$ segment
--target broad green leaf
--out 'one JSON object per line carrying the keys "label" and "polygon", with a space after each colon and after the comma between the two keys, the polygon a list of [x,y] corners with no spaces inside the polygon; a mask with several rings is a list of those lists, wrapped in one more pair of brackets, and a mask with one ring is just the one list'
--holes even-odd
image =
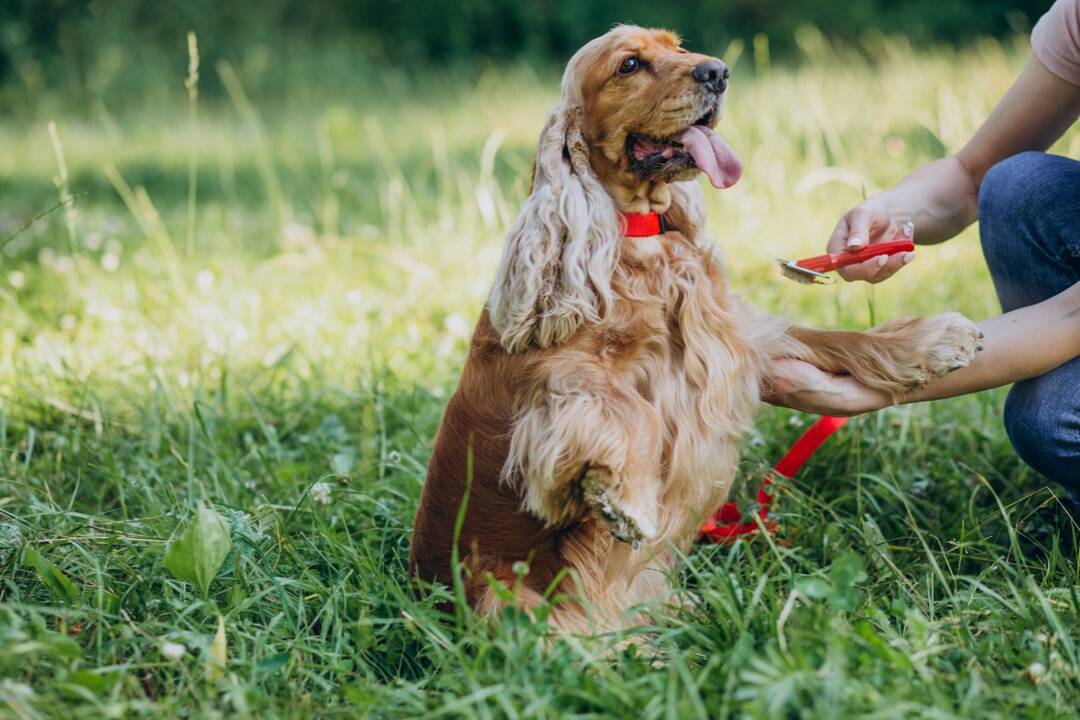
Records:
{"label": "broad green leaf", "polygon": [[203,597],[207,597],[210,584],[220,569],[232,546],[227,526],[224,520],[217,512],[200,504],[194,516],[185,529],[169,543],[163,562],[166,568],[178,579],[194,584],[199,590]]}
{"label": "broad green leaf", "polygon": [[829,576],[837,589],[853,587],[857,583],[866,580],[865,563],[861,556],[853,552],[847,552],[835,559],[830,565]]}
{"label": "broad green leaf", "polygon": [[70,659],[79,658],[82,654],[82,649],[77,642],[73,639],[58,633],[54,633],[40,639],[39,647],[46,654],[54,658]]}
{"label": "broad green leaf", "polygon": [[95,694],[103,694],[109,692],[123,677],[123,673],[115,670],[110,671],[90,670],[78,670],[69,674],[66,679],[67,683],[86,689]]}
{"label": "broad green leaf", "polygon": [[808,597],[816,599],[822,599],[828,597],[832,592],[832,586],[827,580],[817,577],[804,577],[798,579],[795,584],[795,589],[799,592]]}
{"label": "broad green leaf", "polygon": [[23,564],[28,567],[34,569],[55,600],[71,605],[77,602],[80,593],[77,587],[60,569],[46,559],[31,546],[27,545],[24,551]]}
{"label": "broad green leaf", "polygon": [[852,552],[848,552],[835,559],[829,569],[829,577],[833,585],[833,591],[829,598],[830,605],[839,610],[850,611],[856,609],[863,600],[863,594],[856,588],[856,584],[866,580],[865,563],[861,556]]}
{"label": "broad green leaf", "polygon": [[796,580],[795,589],[807,597],[815,599],[825,599],[832,608],[844,611],[854,610],[862,603],[864,594],[856,588],[856,584],[866,580],[865,563],[861,556],[852,552],[847,552],[838,557],[830,565],[827,578],[816,576],[806,576]]}

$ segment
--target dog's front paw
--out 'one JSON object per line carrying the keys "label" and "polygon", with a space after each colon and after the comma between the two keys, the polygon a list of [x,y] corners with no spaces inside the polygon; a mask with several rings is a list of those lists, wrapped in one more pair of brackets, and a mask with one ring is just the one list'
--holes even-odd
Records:
{"label": "dog's front paw", "polygon": [[950,372],[967,366],[981,347],[979,343],[982,334],[974,323],[959,313],[947,313],[929,318],[902,318],[888,322],[870,331],[866,337],[876,345],[875,363],[852,363],[851,372],[864,385],[885,391],[896,397],[921,388]]}
{"label": "dog's front paw", "polygon": [[968,366],[982,347],[980,343],[983,334],[972,321],[959,313],[952,312],[936,316],[925,321],[930,326],[936,329],[937,341],[929,343],[925,370],[929,380],[940,378],[950,372]]}
{"label": "dog's front paw", "polygon": [[610,471],[602,467],[589,467],[585,472],[581,481],[582,496],[592,515],[618,540],[629,544],[636,549],[644,542],[655,538],[658,532],[656,522],[646,511],[633,507],[622,499],[613,489],[613,479]]}

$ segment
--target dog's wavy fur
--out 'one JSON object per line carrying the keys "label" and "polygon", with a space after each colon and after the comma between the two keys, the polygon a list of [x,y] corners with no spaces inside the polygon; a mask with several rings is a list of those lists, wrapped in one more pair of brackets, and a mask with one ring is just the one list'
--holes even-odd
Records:
{"label": "dog's wavy fur", "polygon": [[[739,439],[750,429],[770,358],[799,358],[898,395],[968,362],[975,349],[975,327],[959,315],[897,320],[865,333],[809,330],[757,312],[728,291],[721,251],[706,238],[702,196],[693,172],[642,178],[631,169],[623,151],[630,130],[669,136],[694,120],[667,109],[696,96],[690,70],[708,57],[686,53],[671,33],[622,26],[586,45],[570,60],[562,82],[561,100],[541,133],[530,194],[509,236],[487,306],[480,316],[462,375],[439,430],[415,524],[409,567],[422,579],[451,583],[455,517],[466,495],[468,454],[473,456],[471,486],[458,546],[467,598],[479,613],[494,614],[512,600],[527,612],[551,601],[549,623],[561,632],[586,632],[624,627],[642,619],[630,608],[665,599],[674,556],[692,542],[702,519],[725,500],[737,470]],[[620,212],[665,212],[669,231],[653,238],[622,238]],[[611,71],[628,52],[648,60],[653,77],[628,82]]]}

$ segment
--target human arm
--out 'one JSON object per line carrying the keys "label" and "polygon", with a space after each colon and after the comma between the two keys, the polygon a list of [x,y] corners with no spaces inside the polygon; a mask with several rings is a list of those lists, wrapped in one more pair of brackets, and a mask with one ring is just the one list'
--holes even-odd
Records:
{"label": "human arm", "polygon": [[[1080,355],[1080,283],[1049,299],[984,321],[978,325],[984,335],[983,348],[968,366],[950,373],[921,389],[899,399],[900,404],[939,399],[971,393],[1016,382],[1043,374]],[[799,360],[779,359],[774,361],[762,397],[770,403],[819,414],[847,416],[870,412],[894,404],[887,394],[864,387],[849,376],[830,374]]]}
{"label": "human arm", "polygon": [[[1027,150],[1046,150],[1080,117],[1080,88],[1054,75],[1033,53],[1016,81],[968,143],[956,154],[922,166],[891,189],[868,199],[848,212],[840,219],[827,244],[828,253],[838,253],[870,243],[892,240],[901,232],[905,223],[912,223],[916,243],[933,244],[953,237],[976,219],[979,187],[986,172],[998,161]],[[893,256],[884,261],[878,258],[842,269],[840,273],[845,279],[878,282],[889,277],[912,258],[909,254]]]}

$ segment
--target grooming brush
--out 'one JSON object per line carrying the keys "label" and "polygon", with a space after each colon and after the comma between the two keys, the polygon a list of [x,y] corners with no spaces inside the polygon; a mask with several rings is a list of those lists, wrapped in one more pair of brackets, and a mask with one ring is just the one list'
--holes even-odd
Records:
{"label": "grooming brush", "polygon": [[827,254],[794,261],[778,259],[783,275],[789,279],[805,284],[830,284],[835,281],[827,273],[843,267],[860,263],[875,257],[914,251],[914,242],[910,239],[871,244],[859,250],[835,254]]}

